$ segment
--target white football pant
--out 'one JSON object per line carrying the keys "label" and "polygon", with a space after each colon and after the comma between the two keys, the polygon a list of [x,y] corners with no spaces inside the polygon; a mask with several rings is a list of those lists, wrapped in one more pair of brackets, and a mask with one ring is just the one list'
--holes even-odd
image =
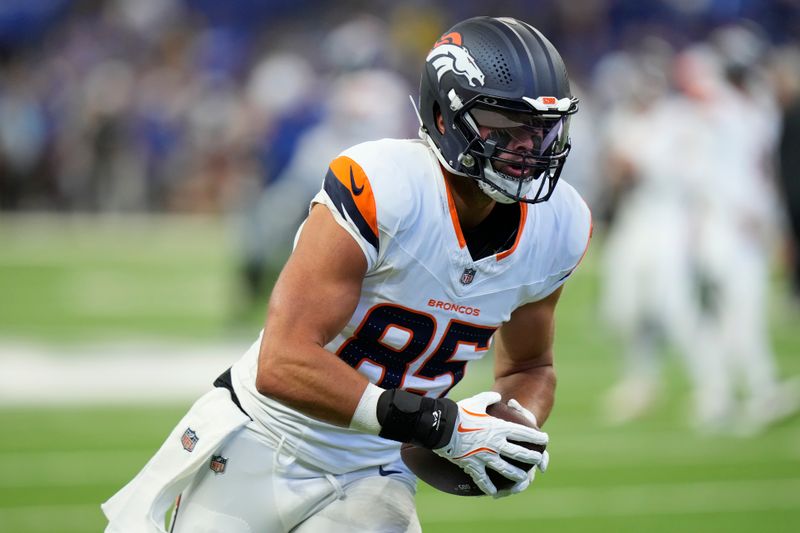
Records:
{"label": "white football pant", "polygon": [[415,478],[398,459],[398,464],[386,465],[380,470],[376,467],[338,475],[327,474],[297,460],[281,446],[276,447],[248,425],[231,438],[217,454],[225,458],[224,469],[220,474],[206,466],[198,473],[192,483],[182,494],[174,516],[172,533],[244,533],[293,532],[299,533],[384,532],[421,532],[415,508]]}

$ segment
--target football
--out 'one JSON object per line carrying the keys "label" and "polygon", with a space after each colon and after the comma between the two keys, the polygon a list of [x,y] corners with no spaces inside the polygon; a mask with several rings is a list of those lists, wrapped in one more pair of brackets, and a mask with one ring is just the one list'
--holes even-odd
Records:
{"label": "football", "polygon": [[[411,471],[421,480],[439,490],[451,494],[463,496],[479,496],[484,495],[483,491],[474,483],[467,473],[454,463],[436,454],[431,450],[405,442],[401,448],[401,458]],[[498,402],[487,407],[487,414],[505,420],[538,429],[527,421],[522,415],[510,408],[503,402]],[[515,483],[492,469],[487,469],[490,478],[498,490],[508,489]],[[530,470],[534,465],[510,459],[505,459],[510,463],[526,471]],[[541,452],[545,451],[545,446],[530,443],[514,442],[527,448]]]}

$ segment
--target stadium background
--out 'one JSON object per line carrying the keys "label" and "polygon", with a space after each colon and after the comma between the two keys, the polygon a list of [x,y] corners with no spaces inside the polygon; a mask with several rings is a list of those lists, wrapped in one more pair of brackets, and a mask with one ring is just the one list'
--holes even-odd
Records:
{"label": "stadium background", "polygon": [[[391,71],[415,93],[420,63],[432,41],[456,20],[477,14],[518,16],[542,29],[562,51],[588,117],[605,102],[596,87],[598,64],[652,35],[679,47],[708,37],[715,28],[734,22],[756,22],[770,51],[798,46],[800,3],[790,0],[666,0],[498,1],[376,2],[157,0],[121,1],[11,0],[0,4],[0,363],[0,533],[99,531],[104,523],[98,506],[141,467],[198,393],[252,342],[263,318],[269,287],[289,242],[280,240],[266,256],[247,247],[252,234],[243,228],[254,198],[277,183],[302,133],[325,119],[329,91],[341,78],[363,70]],[[558,312],[557,356],[560,381],[555,411],[547,427],[552,436],[552,469],[525,495],[501,501],[449,497],[420,486],[419,509],[425,531],[750,531],[795,531],[800,523],[800,420],[793,418],[753,438],[696,434],[686,423],[688,381],[674,357],[666,363],[666,398],[640,422],[617,428],[602,423],[599,400],[618,374],[620,345],[598,318],[599,266],[607,207],[601,172],[592,163],[590,132],[575,128],[576,153],[564,175],[586,195],[597,214],[596,239],[580,271],[568,285]],[[771,329],[781,375],[800,375],[798,312],[790,299],[784,257],[776,253],[770,304]],[[474,366],[454,394],[461,398],[486,387],[490,361]],[[410,105],[394,117],[413,136],[414,118]],[[261,220],[267,230],[282,220]]]}

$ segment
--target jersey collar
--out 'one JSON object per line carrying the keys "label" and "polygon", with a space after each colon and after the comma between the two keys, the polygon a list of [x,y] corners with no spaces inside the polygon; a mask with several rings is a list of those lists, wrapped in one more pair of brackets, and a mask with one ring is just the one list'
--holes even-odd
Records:
{"label": "jersey collar", "polygon": [[[466,243],[458,216],[451,189],[447,180],[442,173],[442,177],[447,197],[447,201],[450,218],[458,243],[460,249],[466,251]],[[528,204],[523,202],[520,205],[520,219],[517,234],[513,245],[508,249],[494,256],[496,261],[500,261],[510,256],[517,248],[524,230],[527,217]]]}

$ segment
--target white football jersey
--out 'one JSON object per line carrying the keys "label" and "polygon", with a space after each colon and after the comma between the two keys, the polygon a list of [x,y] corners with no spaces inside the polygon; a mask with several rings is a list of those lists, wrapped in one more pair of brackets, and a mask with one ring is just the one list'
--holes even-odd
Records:
{"label": "white football jersey", "polygon": [[[570,185],[561,180],[549,201],[533,205],[520,204],[520,221],[515,243],[506,251],[475,261],[471,257],[462,234],[453,200],[436,157],[423,141],[386,139],[352,146],[332,162],[321,189],[312,202],[327,206],[339,224],[356,240],[369,263],[359,302],[348,324],[326,348],[382,388],[400,388],[432,397],[444,396],[463,376],[467,362],[481,358],[489,349],[493,332],[521,305],[543,299],[557,289],[574,270],[586,250],[591,231],[590,209]],[[233,368],[233,385],[246,411],[261,424],[271,440],[285,445],[302,460],[335,473],[389,463],[397,458],[399,443],[335,426],[307,416],[257,392],[255,382],[260,338]]]}

